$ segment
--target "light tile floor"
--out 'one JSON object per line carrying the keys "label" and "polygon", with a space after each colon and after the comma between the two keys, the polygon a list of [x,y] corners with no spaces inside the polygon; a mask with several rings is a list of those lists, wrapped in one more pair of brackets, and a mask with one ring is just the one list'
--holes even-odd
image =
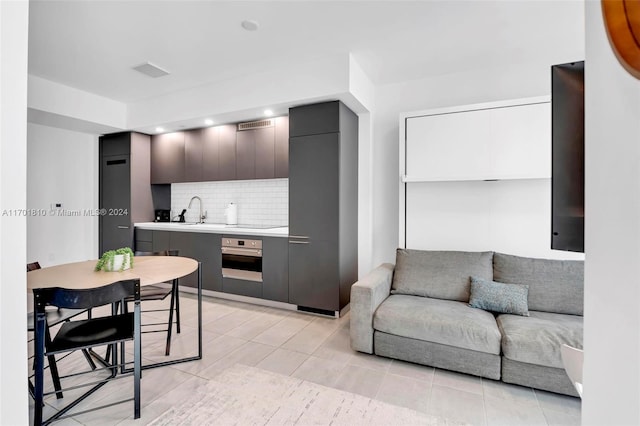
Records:
{"label": "light tile floor", "polygon": [[[170,407],[189,397],[191,390],[203,382],[214,377],[226,368],[237,363],[256,367],[299,378],[445,418],[480,425],[580,425],[581,403],[579,399],[400,361],[354,352],[349,346],[349,314],[339,320],[231,301],[205,297],[203,303],[203,360],[143,371],[142,390],[142,419],[132,420],[132,402],[85,414],[80,414],[56,423],[62,425],[110,425],[123,424],[142,425],[150,422]],[[143,362],[158,361],[196,354],[197,301],[191,294],[181,294],[182,332],[174,335],[170,357],[164,357],[165,333],[143,334]],[[131,378],[107,384],[89,399],[75,407],[71,413],[77,413],[92,406],[106,404],[132,395]],[[62,373],[87,366],[82,356],[76,353],[58,363]],[[166,320],[164,312],[143,313],[143,323]],[[45,417],[62,404],[53,395],[46,399]],[[67,398],[80,391],[69,391]]]}

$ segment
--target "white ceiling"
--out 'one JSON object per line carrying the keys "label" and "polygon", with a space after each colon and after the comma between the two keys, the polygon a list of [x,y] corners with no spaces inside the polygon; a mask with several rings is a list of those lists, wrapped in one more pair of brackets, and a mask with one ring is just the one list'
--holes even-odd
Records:
{"label": "white ceiling", "polygon": [[[264,69],[341,53],[351,52],[375,84],[384,84],[442,74],[549,60],[549,52],[561,58],[564,45],[567,53],[575,52],[575,46],[584,45],[584,5],[582,1],[557,0],[447,1],[164,1],[32,1],[30,2],[29,73],[53,81],[123,102],[132,102],[231,78]],[[172,74],[155,80],[130,69],[148,60]],[[258,32],[244,31],[239,23],[247,18],[261,23]]]}

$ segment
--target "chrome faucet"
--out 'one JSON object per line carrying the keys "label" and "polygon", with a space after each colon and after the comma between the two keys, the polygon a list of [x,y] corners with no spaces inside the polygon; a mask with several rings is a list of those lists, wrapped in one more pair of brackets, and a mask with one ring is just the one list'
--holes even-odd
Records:
{"label": "chrome faucet", "polygon": [[199,202],[199,218],[197,223],[204,223],[204,219],[206,218],[206,211],[204,215],[203,213],[202,206],[202,202],[201,198],[197,196],[193,196],[191,199],[187,208],[191,208],[194,199],[197,199]]}

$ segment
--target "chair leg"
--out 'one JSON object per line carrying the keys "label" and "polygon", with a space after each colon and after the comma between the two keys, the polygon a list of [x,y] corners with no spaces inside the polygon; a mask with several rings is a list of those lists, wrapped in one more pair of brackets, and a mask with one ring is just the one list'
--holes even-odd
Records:
{"label": "chair leg", "polygon": [[83,349],[82,352],[85,357],[86,360],[90,366],[91,370],[95,370],[97,368],[92,358],[87,349]]}
{"label": "chair leg", "polygon": [[167,332],[167,337],[165,351],[165,356],[168,356],[170,353],[171,341],[173,325],[173,319],[175,300],[176,289],[175,280],[172,286],[171,298],[170,303],[169,316]]}
{"label": "chair leg", "polygon": [[[47,357],[50,370],[54,387],[56,391],[56,395],[57,399],[62,399],[63,397],[62,389],[56,360],[54,355],[48,355]],[[51,343],[51,338],[49,328],[45,326],[45,350]]]}
{"label": "chair leg", "polygon": [[178,279],[175,279],[174,282],[175,307],[176,317],[177,332],[179,335],[180,331],[180,313],[179,292],[179,283]]}
{"label": "chair leg", "polygon": [[142,369],[141,360],[141,325],[140,302],[136,301],[134,308],[134,419],[140,418],[140,382]]}
{"label": "chair leg", "polygon": [[[120,342],[120,359],[121,365],[120,370],[123,375],[126,370],[125,360],[126,356],[125,349],[125,342]],[[114,315],[118,313],[118,306],[122,315],[128,313],[128,303],[124,299],[118,303],[120,304],[115,304],[115,308],[112,311]],[[118,346],[114,344],[113,348],[115,353],[117,347]]]}
{"label": "chair leg", "polygon": [[34,348],[35,356],[34,361],[35,365],[34,386],[34,426],[42,426],[43,414],[44,372],[44,360],[45,342],[44,335],[46,329],[44,315],[44,313],[42,319],[36,319],[34,332],[35,336],[34,341]]}

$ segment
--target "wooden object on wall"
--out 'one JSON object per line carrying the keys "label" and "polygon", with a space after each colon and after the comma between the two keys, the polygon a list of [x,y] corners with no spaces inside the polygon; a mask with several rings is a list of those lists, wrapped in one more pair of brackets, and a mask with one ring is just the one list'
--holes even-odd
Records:
{"label": "wooden object on wall", "polygon": [[640,0],[602,0],[603,16],[610,44],[618,60],[625,69],[636,78],[640,79]]}

